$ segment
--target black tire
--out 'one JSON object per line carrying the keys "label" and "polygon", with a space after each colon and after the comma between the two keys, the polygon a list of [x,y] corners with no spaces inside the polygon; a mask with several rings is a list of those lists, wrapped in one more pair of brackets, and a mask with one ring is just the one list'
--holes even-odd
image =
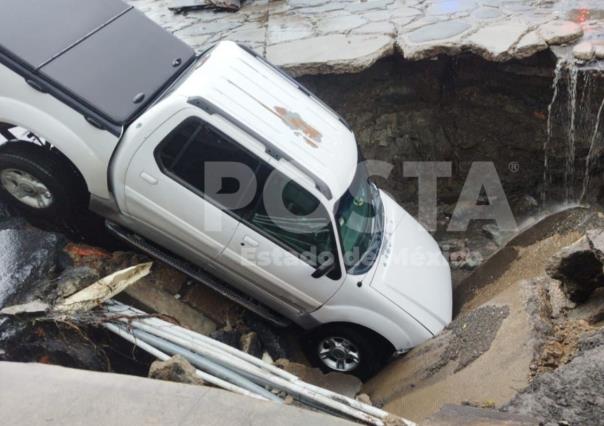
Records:
{"label": "black tire", "polygon": [[[373,332],[362,327],[346,324],[332,324],[323,326],[311,332],[304,341],[304,349],[312,365],[327,373],[335,371],[356,376],[362,380],[366,380],[375,374],[384,364],[389,355],[393,352],[388,343]],[[347,371],[330,367],[319,355],[320,350],[326,348],[326,345],[330,339],[344,339],[354,345],[358,353],[359,361],[357,366]]]}
{"label": "black tire", "polygon": [[8,203],[27,218],[40,219],[62,227],[67,226],[88,209],[89,194],[84,180],[73,164],[59,153],[53,150],[27,142],[10,142],[0,147],[0,177],[6,169],[14,169],[27,173],[45,185],[52,196],[52,202],[46,207],[32,207],[25,204],[6,190],[4,185],[0,180],[0,196]]}

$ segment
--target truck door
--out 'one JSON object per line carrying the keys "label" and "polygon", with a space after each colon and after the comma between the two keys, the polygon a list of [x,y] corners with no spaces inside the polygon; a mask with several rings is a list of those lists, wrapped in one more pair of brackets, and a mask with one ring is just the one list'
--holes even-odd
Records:
{"label": "truck door", "polygon": [[[338,290],[344,279],[332,222],[327,210],[311,193],[266,163],[261,162],[256,172],[257,183],[255,196],[245,212],[241,223],[227,247],[219,258],[219,262],[251,281],[259,292],[263,291],[271,295],[275,303],[268,303],[277,309],[285,307],[300,313],[310,312],[320,307]],[[319,264],[330,257],[334,260],[333,269],[321,276],[314,276]]]}
{"label": "truck door", "polygon": [[236,219],[226,214],[214,203],[206,197],[203,190],[205,171],[207,163],[230,153],[230,149],[225,149],[225,136],[215,132],[198,117],[191,117],[191,112],[184,111],[175,115],[149,136],[135,154],[127,170],[125,186],[126,212],[131,218],[147,227],[147,234],[156,235],[161,234],[158,242],[174,252],[205,267],[212,267],[212,260],[221,252],[231,239],[238,224]]}

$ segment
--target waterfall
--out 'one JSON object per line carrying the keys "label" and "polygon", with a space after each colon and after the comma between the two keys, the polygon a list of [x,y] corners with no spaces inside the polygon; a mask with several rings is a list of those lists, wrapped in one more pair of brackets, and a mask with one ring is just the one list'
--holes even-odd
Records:
{"label": "waterfall", "polygon": [[546,200],[548,183],[550,178],[549,173],[549,151],[548,151],[552,136],[553,116],[553,108],[557,100],[559,92],[559,87],[564,66],[567,63],[563,60],[558,60],[555,68],[554,79],[552,84],[553,92],[552,100],[548,106],[547,133],[546,139],[543,146],[544,156],[543,187],[541,197],[542,204],[544,204]]}
{"label": "waterfall", "polygon": [[574,182],[575,168],[575,151],[577,107],[577,91],[579,68],[572,63],[569,72],[569,80],[567,88],[568,92],[568,105],[570,121],[567,140],[567,150],[565,162],[564,184],[565,186],[565,202],[570,203],[570,196],[573,191],[572,187]]}
{"label": "waterfall", "polygon": [[582,190],[579,202],[583,202],[587,194],[587,191],[589,184],[591,163],[596,150],[595,151],[595,147],[599,130],[600,122],[602,114],[604,110],[604,97],[601,103],[596,117],[596,121],[590,143],[588,154],[585,161],[585,171]]}

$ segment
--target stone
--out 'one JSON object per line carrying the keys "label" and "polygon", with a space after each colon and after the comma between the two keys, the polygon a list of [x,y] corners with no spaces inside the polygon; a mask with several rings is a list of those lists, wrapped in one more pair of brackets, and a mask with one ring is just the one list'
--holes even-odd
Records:
{"label": "stone", "polygon": [[522,22],[505,22],[507,23],[496,25],[489,25],[479,30],[465,40],[472,45],[472,49],[476,49],[484,51],[484,56],[493,60],[498,60],[509,59],[511,56],[512,48],[527,31],[529,26]]}
{"label": "stone", "polygon": [[576,59],[588,61],[592,60],[595,56],[595,52],[592,43],[585,41],[587,42],[582,42],[578,44],[573,47],[573,54]]}
{"label": "stone", "polygon": [[594,229],[586,231],[586,237],[588,241],[590,248],[595,255],[602,264],[604,264],[604,229]]}
{"label": "stone", "polygon": [[541,36],[538,31],[531,31],[527,33],[519,40],[514,49],[514,56],[521,58],[529,57],[540,51],[545,50],[548,46]]}
{"label": "stone", "polygon": [[360,393],[354,398],[358,401],[364,404],[370,405],[374,405],[373,404],[369,395],[365,393]]}
{"label": "stone", "polygon": [[204,385],[205,383],[202,379],[197,376],[195,367],[192,366],[185,358],[180,355],[176,355],[165,361],[154,361],[150,367],[148,377],[154,379],[196,385]]}
{"label": "stone", "polygon": [[258,358],[262,358],[263,352],[263,348],[261,343],[258,337],[257,333],[252,331],[241,336],[240,341],[240,346],[241,350],[249,354]]}
{"label": "stone", "polygon": [[332,372],[325,374],[316,368],[312,368],[302,364],[290,361],[286,359],[278,359],[275,363],[275,365],[296,376],[302,380],[317,386],[322,387],[337,393],[353,398],[358,394],[361,389],[362,383],[359,379],[353,376],[336,372]]}
{"label": "stone", "polygon": [[418,44],[423,43],[446,40],[459,35],[463,33],[471,28],[471,24],[464,20],[453,20],[449,21],[439,22],[429,25],[427,25],[416,30],[406,34],[405,37],[409,42]]}
{"label": "stone", "polygon": [[[535,378],[530,385],[503,407],[503,411],[532,416],[540,422],[548,424],[600,424],[602,419],[602,409],[604,403],[604,348],[601,344],[594,347],[584,343],[584,348],[568,364],[562,365],[552,372],[543,374]],[[599,339],[591,337],[595,342]]]}
{"label": "stone", "polygon": [[591,248],[588,238],[584,236],[571,245],[566,247],[561,250],[550,260],[546,266],[546,272],[549,276],[562,282],[564,292],[571,301],[578,303],[585,302],[595,289],[604,282],[603,269],[602,263],[596,256]]}
{"label": "stone", "polygon": [[544,24],[539,27],[539,32],[543,39],[550,45],[555,45],[567,43],[575,40],[581,37],[583,33],[581,26],[573,22],[560,20],[561,21],[554,21]]}

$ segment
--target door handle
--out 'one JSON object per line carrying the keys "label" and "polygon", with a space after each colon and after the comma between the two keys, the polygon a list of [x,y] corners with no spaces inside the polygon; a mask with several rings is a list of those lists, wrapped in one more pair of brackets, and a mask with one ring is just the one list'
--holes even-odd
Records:
{"label": "door handle", "polygon": [[252,238],[248,236],[245,236],[241,244],[243,246],[258,247],[258,242]]}
{"label": "door handle", "polygon": [[152,185],[156,185],[158,182],[158,180],[154,177],[145,172],[142,172],[140,175],[141,178],[148,183]]}

